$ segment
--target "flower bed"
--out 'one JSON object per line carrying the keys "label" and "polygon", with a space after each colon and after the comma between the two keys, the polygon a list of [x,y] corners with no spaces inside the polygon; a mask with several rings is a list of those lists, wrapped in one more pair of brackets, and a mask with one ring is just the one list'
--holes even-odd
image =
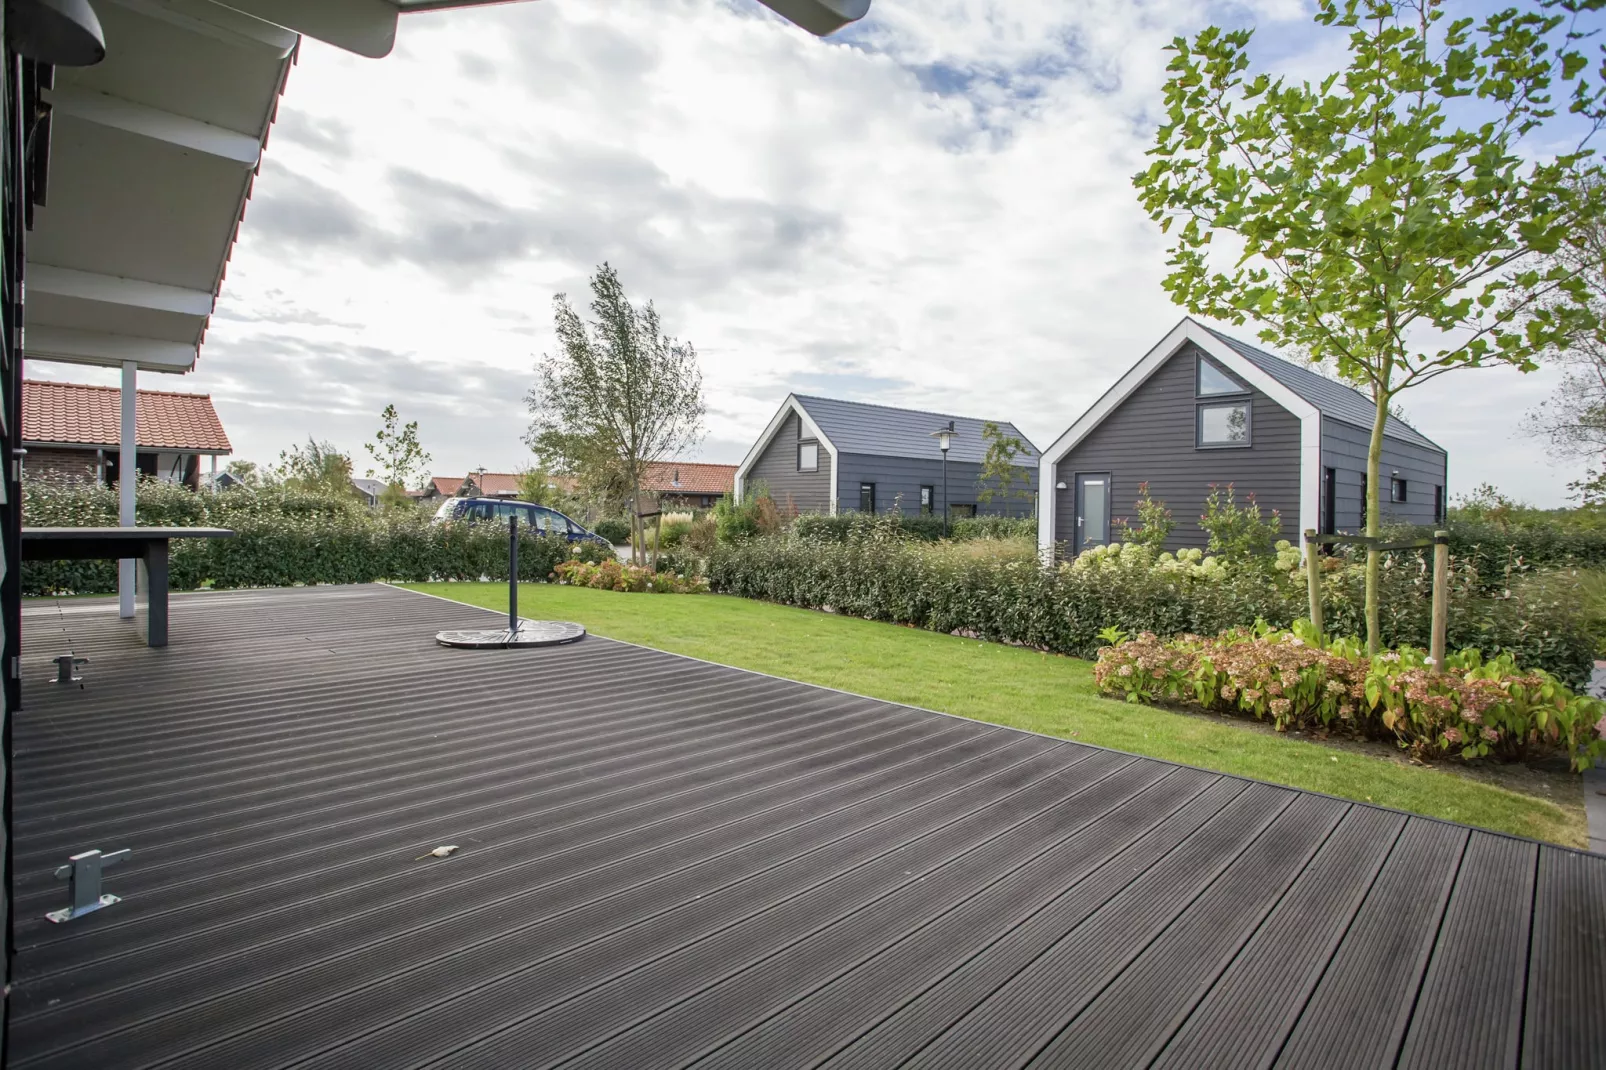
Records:
{"label": "flower bed", "polygon": [[700,577],[664,571],[656,572],[649,568],[625,564],[614,558],[600,562],[570,560],[561,562],[554,568],[554,579],[561,584],[622,592],[684,593],[705,593],[709,590],[707,580]]}
{"label": "flower bed", "polygon": [[1522,670],[1508,653],[1486,659],[1474,648],[1447,655],[1442,672],[1436,672],[1423,651],[1409,645],[1368,658],[1359,639],[1341,639],[1323,643],[1302,620],[1294,630],[1232,629],[1212,638],[1188,635],[1167,641],[1148,633],[1100,649],[1094,677],[1100,689],[1133,702],[1177,702],[1209,710],[1270,720],[1280,732],[1293,727],[1342,731],[1361,737],[1393,739],[1423,759],[1452,755],[1517,760],[1534,744],[1565,751],[1575,769],[1587,768],[1606,756],[1597,725],[1606,714],[1606,702],[1573,692],[1544,670]]}

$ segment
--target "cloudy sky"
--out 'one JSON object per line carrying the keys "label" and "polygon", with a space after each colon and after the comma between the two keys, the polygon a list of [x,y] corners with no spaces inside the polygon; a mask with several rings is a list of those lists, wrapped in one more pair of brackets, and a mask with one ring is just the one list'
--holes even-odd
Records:
{"label": "cloudy sky", "polygon": [[[702,360],[710,418],[698,459],[736,463],[789,390],[1012,420],[1044,446],[1182,316],[1163,293],[1164,247],[1129,186],[1154,133],[1167,41],[1211,23],[1256,26],[1256,52],[1270,69],[1317,74],[1339,63],[1343,42],[1314,28],[1302,0],[1215,4],[1191,0],[876,0],[866,21],[821,42],[746,0],[544,0],[472,11],[406,16],[394,55],[372,62],[305,40],[279,113],[197,372],[183,378],[146,375],[143,386],[211,393],[240,457],[271,462],[285,446],[313,435],[359,455],[388,402],[419,423],[437,475],[526,466],[524,397],[536,358],[553,345],[551,298],[562,291],[583,302],[588,272],[609,260],[634,298],[654,300],[670,332],[695,344]],[[1449,376],[1401,398],[1414,423],[1450,450],[1452,494],[1487,480],[1538,504],[1559,504],[1577,467],[1557,466],[1517,431],[1521,412],[1546,398],[1556,377],[1489,370]],[[29,375],[109,382],[99,371],[33,363]]]}

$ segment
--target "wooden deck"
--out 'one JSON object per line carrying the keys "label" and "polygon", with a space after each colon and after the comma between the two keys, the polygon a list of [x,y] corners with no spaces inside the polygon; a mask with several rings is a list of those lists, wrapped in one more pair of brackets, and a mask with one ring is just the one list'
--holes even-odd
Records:
{"label": "wooden deck", "polygon": [[[596,638],[540,651],[454,652],[433,645],[434,631],[491,621],[482,611],[380,586],[174,596],[170,647],[152,651],[106,601],[33,604],[24,613],[25,708],[15,721],[15,969],[9,1056],[13,1067],[726,1067],[1586,1067],[1606,1060],[1606,858],[791,683]],[[107,885],[125,901],[60,927],[42,919],[67,896],[50,871],[72,852],[132,848]],[[70,652],[91,658],[83,688],[52,685],[49,657]],[[418,858],[441,843],[461,847],[447,860]]]}

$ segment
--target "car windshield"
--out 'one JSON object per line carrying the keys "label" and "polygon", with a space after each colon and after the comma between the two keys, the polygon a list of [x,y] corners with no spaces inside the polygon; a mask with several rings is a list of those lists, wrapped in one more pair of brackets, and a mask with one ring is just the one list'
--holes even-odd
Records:
{"label": "car windshield", "polygon": [[460,503],[458,499],[448,499],[440,505],[435,515],[436,518],[444,520],[449,519],[456,515],[456,510]]}

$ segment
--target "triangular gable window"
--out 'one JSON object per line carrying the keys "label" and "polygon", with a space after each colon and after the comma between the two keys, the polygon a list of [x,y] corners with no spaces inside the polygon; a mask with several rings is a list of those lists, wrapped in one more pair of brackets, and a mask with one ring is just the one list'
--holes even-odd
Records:
{"label": "triangular gable window", "polygon": [[1197,395],[1201,397],[1249,393],[1249,388],[1203,356],[1197,358]]}

